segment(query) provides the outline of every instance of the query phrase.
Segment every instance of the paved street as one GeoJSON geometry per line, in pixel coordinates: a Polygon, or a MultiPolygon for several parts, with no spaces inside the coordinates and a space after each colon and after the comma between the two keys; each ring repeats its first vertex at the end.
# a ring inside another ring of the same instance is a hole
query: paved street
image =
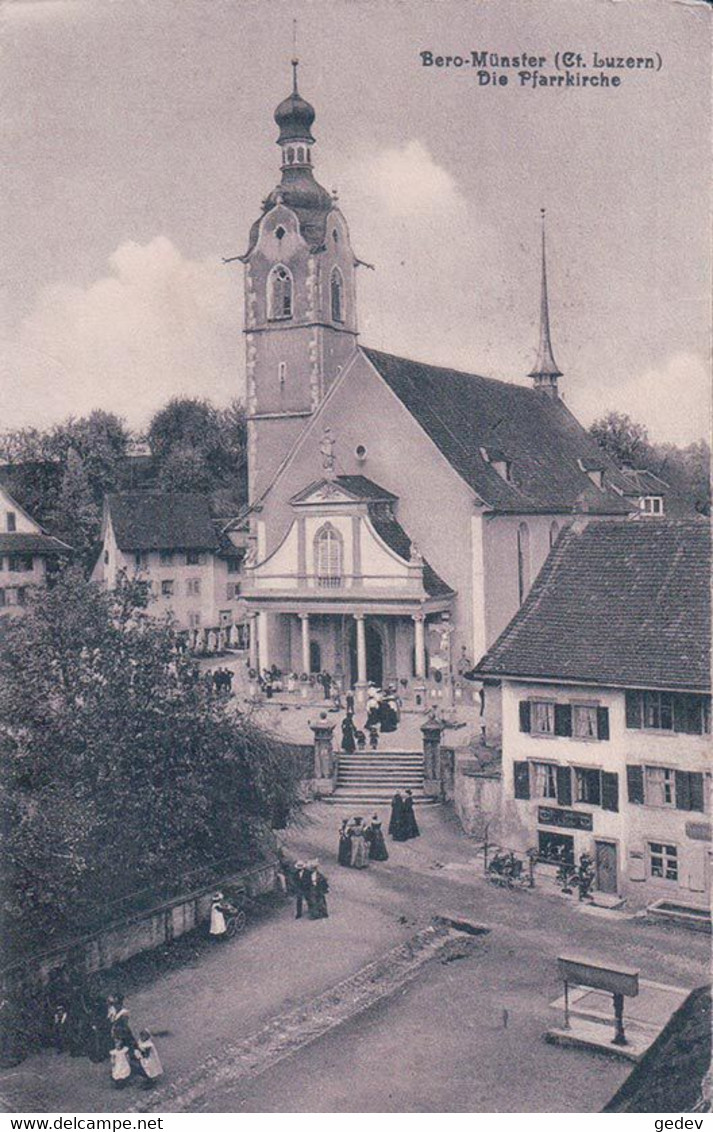
{"type": "MultiPolygon", "coordinates": [[[[428,924],[433,914],[458,911],[492,927],[491,934],[479,938],[472,953],[453,962],[432,961],[404,988],[250,1080],[231,1081],[229,1065],[213,1088],[210,1067],[205,1071],[205,1095],[191,1105],[212,1111],[597,1111],[629,1074],[624,1063],[545,1045],[540,1036],[553,1017],[548,1005],[559,994],[555,957],[565,949],[641,968],[642,977],[692,987],[707,980],[708,938],[599,910],[590,912],[549,890],[506,892],[486,884],[473,849],[445,807],[423,808],[418,815],[424,835],[416,842],[390,846],[391,860],[361,873],[337,868],[335,856],[340,809],[323,804],[308,807],[306,824],[290,833],[290,848],[301,855],[318,854],[331,883],[328,921],[295,921],[291,904],[252,924],[242,938],[203,952],[191,963],[162,975],[129,995],[133,1023],[153,1030],[167,1071],[167,1084],[191,1073],[231,1045],[302,1003],[308,1027],[310,999],[343,980],[428,924]]],[[[92,1111],[125,1109],[143,1103],[140,1091],[112,1092],[107,1066],[45,1052],[0,1075],[6,1105],[16,1110],[92,1111]]]]}

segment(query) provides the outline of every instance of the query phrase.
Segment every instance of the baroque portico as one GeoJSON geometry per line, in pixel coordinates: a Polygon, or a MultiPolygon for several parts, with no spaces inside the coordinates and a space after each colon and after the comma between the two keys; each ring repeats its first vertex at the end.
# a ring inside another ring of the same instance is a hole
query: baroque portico
{"type": "MultiPolygon", "coordinates": [[[[251,665],[265,669],[275,662],[302,674],[326,669],[362,695],[369,679],[379,684],[406,680],[410,686],[425,680],[427,672],[426,625],[448,617],[454,591],[433,570],[396,518],[397,497],[362,475],[338,476],[328,467],[327,474],[291,497],[292,521],[278,546],[258,563],[248,559],[244,592],[252,625],[251,665]]],[[[323,464],[330,462],[322,439],[323,464]]]]}

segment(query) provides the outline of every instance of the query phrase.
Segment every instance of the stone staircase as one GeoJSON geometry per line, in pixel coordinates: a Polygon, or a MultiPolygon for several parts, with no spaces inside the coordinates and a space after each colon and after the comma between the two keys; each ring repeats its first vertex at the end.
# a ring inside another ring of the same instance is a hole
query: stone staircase
{"type": "Polygon", "coordinates": [[[337,804],[343,804],[367,806],[388,804],[396,790],[411,789],[416,805],[435,801],[424,795],[423,787],[424,773],[424,758],[421,752],[384,751],[357,752],[351,755],[340,753],[338,757],[338,768],[335,792],[323,800],[337,804]]]}

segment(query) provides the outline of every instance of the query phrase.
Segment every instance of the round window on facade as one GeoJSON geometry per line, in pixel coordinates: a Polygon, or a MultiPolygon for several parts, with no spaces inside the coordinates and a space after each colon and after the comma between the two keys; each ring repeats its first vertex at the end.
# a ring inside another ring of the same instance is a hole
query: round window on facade
{"type": "Polygon", "coordinates": [[[356,459],[360,462],[365,462],[367,455],[367,449],[365,445],[361,444],[358,444],[355,450],[356,459]]]}
{"type": "Polygon", "coordinates": [[[285,229],[280,224],[275,230],[276,239],[281,240],[285,235],[285,229]]]}

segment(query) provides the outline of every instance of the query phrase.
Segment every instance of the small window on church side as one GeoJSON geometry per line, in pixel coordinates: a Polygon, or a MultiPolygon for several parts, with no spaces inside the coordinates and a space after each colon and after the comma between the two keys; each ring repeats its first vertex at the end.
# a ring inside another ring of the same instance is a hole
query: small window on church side
{"type": "Polygon", "coordinates": [[[303,147],[300,146],[297,151],[297,159],[299,163],[304,163],[305,152],[303,147]]]}
{"type": "Polygon", "coordinates": [[[292,277],[288,269],[281,265],[277,265],[270,273],[268,284],[268,316],[271,320],[288,319],[292,317],[293,309],[293,292],[292,277]]]}
{"type": "Polygon", "coordinates": [[[294,163],[294,149],[290,146],[287,150],[287,163],[290,164],[294,163]]]}
{"type": "Polygon", "coordinates": [[[343,300],[343,283],[341,274],[338,268],[334,268],[331,277],[331,316],[333,321],[340,322],[344,321],[343,300]]]}
{"type": "Polygon", "coordinates": [[[517,535],[518,594],[521,605],[530,588],[531,565],[530,556],[530,538],[529,529],[526,523],[521,523],[518,528],[517,535]]]}
{"type": "Polygon", "coordinates": [[[280,224],[275,230],[275,235],[278,240],[282,240],[285,235],[285,229],[280,224]]]}
{"type": "Polygon", "coordinates": [[[550,526],[549,537],[549,544],[550,548],[552,548],[557,539],[559,532],[559,526],[556,521],[552,521],[550,526]]]}
{"type": "Polygon", "coordinates": [[[286,363],[281,361],[278,365],[278,379],[280,387],[284,387],[286,376],[286,363]]]}
{"type": "Polygon", "coordinates": [[[337,229],[335,228],[332,233],[332,238],[334,243],[338,245],[339,239],[339,234],[337,229]]]}

